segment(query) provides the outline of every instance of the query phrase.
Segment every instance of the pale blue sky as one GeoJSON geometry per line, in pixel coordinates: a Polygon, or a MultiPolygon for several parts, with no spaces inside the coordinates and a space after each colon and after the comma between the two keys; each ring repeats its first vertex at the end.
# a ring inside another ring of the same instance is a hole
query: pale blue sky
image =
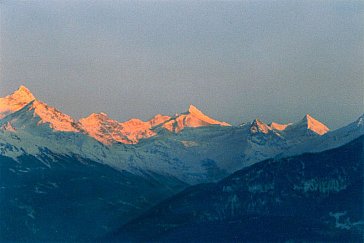
{"type": "Polygon", "coordinates": [[[265,121],[289,122],[298,120],[308,113],[334,128],[344,125],[354,120],[364,112],[364,4],[360,1],[240,1],[231,2],[161,1],[13,1],[1,0],[1,60],[0,95],[4,96],[22,84],[27,86],[38,98],[68,114],[78,118],[85,116],[92,112],[106,112],[113,118],[122,121],[133,117],[148,119],[157,113],[172,114],[185,111],[191,102],[212,117],[235,124],[251,120],[257,117],[265,121]]]}

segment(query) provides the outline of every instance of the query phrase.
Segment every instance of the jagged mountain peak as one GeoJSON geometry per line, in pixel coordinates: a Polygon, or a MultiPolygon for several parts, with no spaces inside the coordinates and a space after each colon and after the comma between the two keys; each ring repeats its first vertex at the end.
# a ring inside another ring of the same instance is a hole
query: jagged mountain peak
{"type": "Polygon", "coordinates": [[[82,120],[83,121],[94,121],[105,120],[110,119],[108,115],[105,113],[101,112],[99,113],[92,113],[86,117],[85,118],[81,118],[80,121],[82,120]]]}
{"type": "Polygon", "coordinates": [[[41,119],[42,123],[49,123],[51,127],[52,128],[57,131],[74,132],[79,132],[79,130],[77,126],[77,124],[72,117],[63,113],[57,109],[37,100],[35,100],[31,103],[34,110],[36,115],[37,114],[41,119]]]}
{"type": "Polygon", "coordinates": [[[295,123],[291,124],[284,129],[285,136],[296,137],[302,137],[309,135],[309,136],[316,135],[321,135],[319,136],[326,134],[329,130],[329,128],[324,124],[314,118],[310,115],[306,114],[301,120],[295,123]]]}
{"type": "Polygon", "coordinates": [[[33,97],[34,97],[33,95],[28,88],[23,85],[22,85],[13,93],[20,93],[29,95],[33,97]]]}
{"type": "Polygon", "coordinates": [[[99,113],[92,113],[86,117],[79,120],[79,123],[84,127],[98,126],[103,123],[107,122],[108,123],[118,123],[117,121],[110,118],[106,113],[101,112],[99,113]]]}
{"type": "Polygon", "coordinates": [[[301,121],[307,122],[314,121],[318,121],[316,119],[309,114],[307,113],[302,119],[301,121]]]}
{"type": "Polygon", "coordinates": [[[205,115],[200,111],[202,110],[200,110],[195,106],[191,104],[190,103],[188,110],[189,113],[191,114],[202,115],[200,114],[205,115]]]}
{"type": "Polygon", "coordinates": [[[166,116],[161,114],[158,114],[156,115],[148,121],[151,127],[154,127],[164,123],[172,118],[170,116],[166,116]]]}
{"type": "Polygon", "coordinates": [[[63,113],[55,108],[48,105],[40,101],[36,100],[33,100],[27,104],[17,111],[8,116],[9,117],[8,122],[13,123],[25,124],[27,123],[32,124],[30,121],[34,119],[38,119],[36,125],[48,124],[50,128],[51,128],[55,131],[70,132],[80,132],[79,128],[77,124],[73,119],[73,118],[63,113]]]}
{"type": "Polygon", "coordinates": [[[200,110],[195,106],[191,104],[189,107],[188,111],[188,115],[189,114],[199,119],[212,125],[230,126],[232,126],[231,125],[225,122],[222,122],[214,119],[206,115],[200,110]]]}
{"type": "Polygon", "coordinates": [[[151,125],[149,121],[146,122],[137,118],[133,118],[129,120],[121,123],[119,124],[123,127],[121,133],[128,138],[129,142],[134,144],[139,142],[139,140],[151,137],[156,135],[156,133],[155,132],[151,130],[151,125]]]}
{"type": "Polygon", "coordinates": [[[253,133],[261,132],[265,134],[270,133],[268,132],[272,129],[269,126],[260,120],[259,119],[255,119],[251,124],[250,131],[253,133]]]}
{"type": "Polygon", "coordinates": [[[32,94],[28,88],[22,85],[18,88],[18,89],[11,94],[5,97],[5,98],[13,100],[15,102],[29,102],[35,99],[36,99],[33,94],[32,94]]]}
{"type": "Polygon", "coordinates": [[[83,129],[90,136],[102,143],[110,145],[110,144],[117,143],[133,144],[138,143],[140,139],[147,138],[156,135],[156,133],[150,130],[151,126],[149,122],[145,122],[137,118],[133,118],[127,121],[123,122],[119,122],[110,118],[104,113],[94,113],[89,116],[85,118],[78,120],[83,129]]]}
{"type": "Polygon", "coordinates": [[[298,123],[306,125],[308,129],[320,135],[322,135],[328,132],[329,130],[329,128],[325,125],[311,116],[312,115],[306,114],[302,120],[298,123]]]}
{"type": "Polygon", "coordinates": [[[231,126],[231,125],[225,122],[218,121],[206,115],[196,107],[194,105],[190,105],[188,110],[186,113],[178,114],[174,117],[165,123],[163,125],[164,128],[170,131],[175,132],[179,132],[185,128],[186,127],[194,127],[192,128],[214,125],[227,126],[231,126]]]}
{"type": "Polygon", "coordinates": [[[127,143],[131,143],[127,137],[122,133],[123,127],[119,122],[108,117],[107,113],[93,113],[86,117],[79,120],[79,123],[83,129],[87,134],[100,142],[104,144],[111,144],[117,142],[127,143]]]}
{"type": "Polygon", "coordinates": [[[257,118],[253,120],[252,123],[253,124],[266,124],[264,122],[257,118]]]}
{"type": "Polygon", "coordinates": [[[133,118],[121,123],[120,123],[124,128],[135,129],[137,130],[141,128],[142,127],[146,129],[152,128],[149,122],[150,121],[144,121],[140,119],[136,118],[133,118]]]}
{"type": "Polygon", "coordinates": [[[303,118],[303,120],[308,121],[313,120],[317,120],[311,116],[311,115],[307,113],[303,118]]]}
{"type": "Polygon", "coordinates": [[[108,117],[108,115],[106,113],[102,112],[98,113],[92,113],[91,115],[99,117],[108,117]]]}
{"type": "Polygon", "coordinates": [[[0,119],[23,108],[25,105],[32,101],[36,99],[32,93],[24,86],[20,86],[18,89],[11,94],[5,97],[1,98],[0,99],[0,119]]]}
{"type": "Polygon", "coordinates": [[[124,126],[134,127],[135,125],[135,127],[140,126],[148,126],[149,123],[137,118],[132,118],[126,121],[121,123],[124,126]]]}

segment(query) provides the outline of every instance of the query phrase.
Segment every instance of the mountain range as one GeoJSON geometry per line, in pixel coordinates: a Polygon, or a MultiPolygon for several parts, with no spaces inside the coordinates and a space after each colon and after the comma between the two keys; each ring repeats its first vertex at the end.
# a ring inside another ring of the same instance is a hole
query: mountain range
{"type": "Polygon", "coordinates": [[[321,151],[342,145],[363,133],[362,117],[344,129],[330,132],[326,126],[309,115],[305,115],[302,120],[295,123],[281,124],[273,122],[269,125],[257,119],[247,124],[236,126],[210,118],[191,104],[188,111],[174,116],[169,116],[158,114],[146,122],[136,118],[123,122],[119,122],[108,117],[105,113],[93,114],[78,121],[39,100],[25,87],[21,86],[17,91],[10,95],[0,99],[1,114],[0,127],[1,136],[0,143],[4,145],[1,149],[1,154],[9,157],[16,158],[24,153],[32,155],[45,162],[43,158],[51,158],[54,154],[61,155],[72,155],[93,160],[113,167],[119,170],[126,170],[134,174],[142,171],[146,171],[175,177],[190,184],[215,181],[237,170],[265,159],[284,154],[294,155],[314,150],[321,151]],[[326,141],[326,137],[335,137],[331,143],[321,143],[313,148],[307,145],[326,141]],[[346,130],[345,136],[335,134],[346,130]]]}
{"type": "MultiPolygon", "coordinates": [[[[53,240],[58,241],[91,240],[107,235],[111,232],[123,232],[134,227],[132,222],[152,207],[167,200],[183,190],[190,190],[190,186],[203,187],[201,183],[221,183],[232,177],[236,171],[254,170],[259,165],[271,164],[275,161],[284,161],[285,173],[291,173],[285,159],[309,153],[321,154],[328,150],[335,151],[364,135],[363,115],[345,127],[332,131],[324,124],[307,114],[300,120],[294,123],[281,124],[274,122],[268,124],[258,119],[236,126],[211,118],[191,104],[187,111],[173,116],[158,114],[146,121],[134,118],[124,122],[120,122],[111,118],[106,113],[94,113],[84,118],[77,120],[37,99],[26,87],[22,86],[13,93],[0,99],[0,130],[1,192],[0,205],[3,219],[0,225],[0,236],[2,240],[53,240]],[[70,223],[83,226],[71,228],[70,223]]],[[[132,239],[147,240],[146,238],[139,238],[127,232],[132,239]]],[[[152,239],[164,239],[163,237],[147,234],[152,239]]],[[[188,227],[193,227],[201,221],[192,222],[188,227]]],[[[316,161],[322,161],[324,157],[317,156],[316,161]]],[[[209,195],[208,203],[216,199],[209,195]]],[[[268,166],[264,171],[275,169],[268,166]]],[[[194,210],[194,201],[189,209],[194,210]]],[[[213,187],[217,194],[220,190],[213,187]]],[[[297,198],[289,199],[294,203],[297,198]]],[[[304,173],[296,170],[292,173],[304,173]]],[[[143,221],[146,228],[151,228],[143,221]]],[[[357,144],[356,149],[360,152],[357,144]]]]}

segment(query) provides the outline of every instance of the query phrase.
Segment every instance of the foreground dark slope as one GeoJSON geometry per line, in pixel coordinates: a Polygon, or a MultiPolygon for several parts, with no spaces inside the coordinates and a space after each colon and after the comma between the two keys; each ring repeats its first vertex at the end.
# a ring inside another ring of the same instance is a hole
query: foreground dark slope
{"type": "Polygon", "coordinates": [[[121,229],[108,236],[107,240],[114,241],[130,240],[135,241],[236,241],[284,241],[288,240],[327,241],[341,241],[362,242],[364,221],[363,212],[363,146],[364,136],[361,137],[339,148],[315,154],[308,154],[277,160],[267,160],[237,172],[216,184],[203,184],[191,187],[156,206],[140,217],[127,224],[121,229]]]}
{"type": "Polygon", "coordinates": [[[48,166],[33,156],[23,156],[17,161],[0,155],[0,241],[69,241],[87,241],[103,235],[113,229],[122,222],[129,220],[167,197],[172,195],[186,187],[186,184],[174,179],[151,174],[142,176],[138,176],[125,172],[119,172],[108,166],[88,160],[71,157],[61,157],[54,155],[58,159],[50,161],[48,166]]]}

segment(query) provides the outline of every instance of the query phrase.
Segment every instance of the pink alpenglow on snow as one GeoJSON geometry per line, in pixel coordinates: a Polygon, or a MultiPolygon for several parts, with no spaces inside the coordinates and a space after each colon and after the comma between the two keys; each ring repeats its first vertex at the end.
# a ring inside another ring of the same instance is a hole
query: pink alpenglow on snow
{"type": "MultiPolygon", "coordinates": [[[[9,117],[9,119],[3,123],[2,128],[7,131],[16,131],[17,127],[22,125],[16,121],[20,116],[31,120],[36,119],[36,125],[46,124],[55,131],[66,132],[76,132],[86,134],[104,144],[109,145],[115,143],[134,144],[138,143],[141,139],[146,139],[158,135],[159,128],[163,128],[172,132],[178,133],[185,128],[194,128],[208,126],[231,126],[230,124],[216,120],[206,115],[194,106],[190,105],[188,111],[181,114],[177,114],[173,117],[158,114],[148,121],[144,121],[134,118],[124,122],[117,121],[110,118],[104,113],[94,113],[85,118],[76,121],[71,117],[44,103],[37,100],[31,92],[25,86],[20,86],[18,90],[3,98],[0,98],[0,120],[9,117]],[[15,117],[8,116],[15,113],[20,113],[15,117]]],[[[280,124],[273,122],[269,125],[257,119],[251,123],[250,131],[253,133],[262,133],[267,134],[271,131],[289,133],[295,130],[295,134],[300,134],[310,130],[319,135],[322,135],[329,131],[327,127],[307,114],[300,122],[292,124],[280,124]]]]}
{"type": "Polygon", "coordinates": [[[89,116],[85,118],[79,120],[80,126],[85,130],[88,135],[105,144],[110,144],[119,142],[126,144],[134,144],[138,143],[140,139],[148,138],[157,134],[151,130],[152,126],[151,126],[150,122],[145,122],[139,119],[134,118],[129,120],[125,122],[119,122],[110,118],[104,113],[100,113],[96,114],[94,113],[89,116]]]}
{"type": "Polygon", "coordinates": [[[28,111],[32,111],[34,117],[38,116],[40,119],[38,125],[43,124],[49,124],[52,129],[56,131],[71,132],[79,132],[79,129],[76,121],[73,120],[73,118],[46,104],[40,101],[36,100],[35,100],[27,106],[28,111]]]}
{"type": "Polygon", "coordinates": [[[179,132],[185,128],[186,127],[191,127],[193,128],[214,125],[227,126],[231,126],[231,125],[225,122],[221,122],[213,119],[209,117],[204,114],[194,106],[190,105],[188,112],[184,113],[173,118],[169,121],[163,124],[163,127],[170,131],[175,132],[179,132]]]}
{"type": "Polygon", "coordinates": [[[156,133],[155,132],[151,130],[151,125],[149,122],[145,122],[139,119],[134,118],[125,122],[119,123],[122,125],[123,129],[123,134],[125,134],[132,143],[138,143],[140,139],[148,138],[156,135],[156,133]]]}
{"type": "Polygon", "coordinates": [[[281,124],[274,122],[273,121],[270,125],[270,128],[275,130],[282,131],[286,129],[289,125],[291,125],[291,123],[289,124],[281,124]]]}
{"type": "MultiPolygon", "coordinates": [[[[25,108],[24,112],[31,115],[32,118],[39,118],[38,125],[44,124],[48,124],[52,129],[56,131],[69,132],[78,132],[77,123],[73,119],[73,118],[42,102],[37,100],[31,92],[24,86],[20,86],[19,89],[10,95],[0,99],[0,119],[5,117],[16,112],[19,112],[25,108]]],[[[12,121],[7,121],[9,122],[8,127],[12,127],[12,121]]]]}
{"type": "Polygon", "coordinates": [[[166,116],[159,114],[158,114],[153,117],[153,118],[148,121],[151,127],[155,127],[171,119],[171,117],[170,116],[166,116]]]}
{"type": "Polygon", "coordinates": [[[111,119],[104,113],[93,113],[85,118],[80,119],[79,122],[81,126],[87,134],[100,142],[104,144],[111,144],[115,142],[127,143],[131,143],[127,137],[121,132],[123,128],[118,121],[111,119]]]}
{"type": "Polygon", "coordinates": [[[13,113],[21,109],[30,102],[34,100],[35,98],[31,92],[24,86],[20,86],[19,89],[12,93],[12,94],[0,99],[0,119],[4,117],[9,114],[13,113]]]}
{"type": "Polygon", "coordinates": [[[256,133],[260,132],[265,134],[269,133],[269,132],[271,129],[268,125],[258,119],[255,119],[252,123],[251,128],[250,126],[250,130],[252,133],[256,133]]]}
{"type": "Polygon", "coordinates": [[[322,135],[326,133],[330,130],[327,126],[315,119],[308,114],[307,113],[304,119],[307,123],[307,128],[316,133],[320,135],[322,135]]]}

